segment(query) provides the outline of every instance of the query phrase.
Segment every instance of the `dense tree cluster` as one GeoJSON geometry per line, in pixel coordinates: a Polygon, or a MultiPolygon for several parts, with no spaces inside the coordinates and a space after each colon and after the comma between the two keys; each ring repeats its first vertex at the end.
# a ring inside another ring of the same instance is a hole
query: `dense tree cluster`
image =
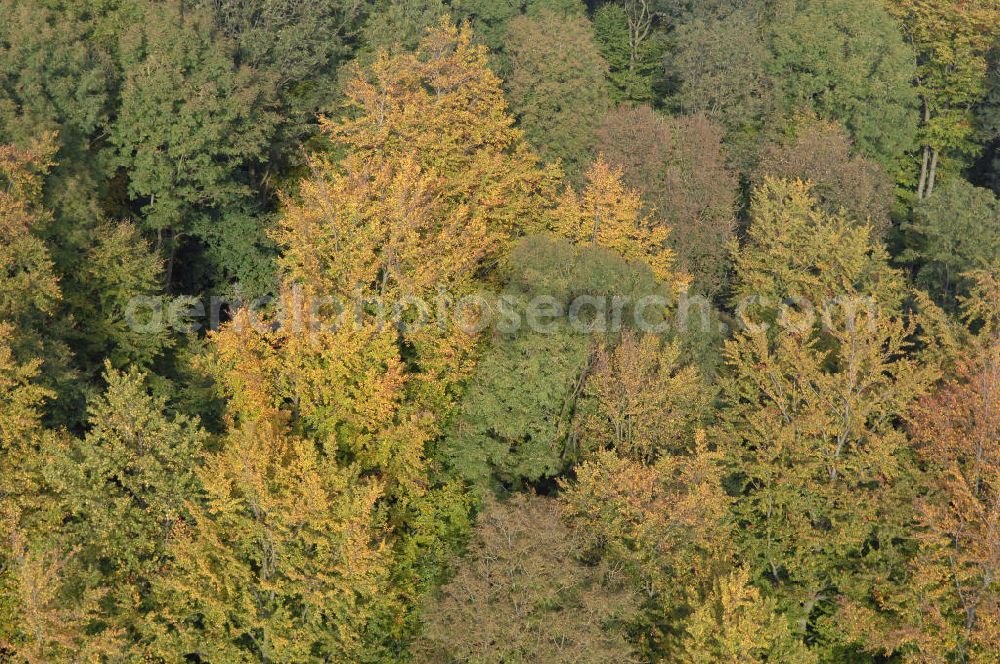
{"type": "Polygon", "coordinates": [[[986,0],[0,0],[0,662],[47,663],[576,662],[990,664],[1000,656],[1000,4],[986,0]]]}

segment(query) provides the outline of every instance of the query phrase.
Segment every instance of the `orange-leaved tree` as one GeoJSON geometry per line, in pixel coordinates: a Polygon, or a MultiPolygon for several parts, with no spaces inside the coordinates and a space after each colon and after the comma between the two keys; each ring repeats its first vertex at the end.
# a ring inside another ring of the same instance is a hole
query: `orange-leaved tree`
{"type": "Polygon", "coordinates": [[[575,527],[586,552],[622,567],[643,598],[645,635],[642,640],[643,649],[671,658],[676,656],[685,617],[711,589],[715,577],[728,566],[731,554],[728,513],[730,501],[722,486],[722,455],[707,448],[703,434],[699,434],[691,454],[663,456],[653,465],[622,457],[612,450],[601,451],[577,467],[575,480],[563,482],[562,503],[565,516],[575,527]]]}
{"type": "Polygon", "coordinates": [[[1000,348],[995,325],[1000,315],[996,271],[984,270],[971,274],[976,284],[964,303],[965,318],[979,334],[970,335],[964,347],[965,356],[955,361],[952,376],[933,393],[918,401],[907,416],[912,443],[926,470],[912,533],[918,547],[904,574],[879,588],[877,606],[867,609],[852,604],[845,608],[855,634],[871,651],[899,654],[904,662],[921,663],[956,661],[979,663],[992,662],[1000,650],[1000,515],[1000,348]]]}

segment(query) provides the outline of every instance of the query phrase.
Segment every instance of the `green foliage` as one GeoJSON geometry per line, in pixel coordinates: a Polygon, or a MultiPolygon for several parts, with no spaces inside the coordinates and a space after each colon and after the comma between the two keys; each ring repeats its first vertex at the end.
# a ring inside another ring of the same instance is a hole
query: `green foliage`
{"type": "Polygon", "coordinates": [[[405,515],[406,531],[402,533],[396,547],[396,556],[392,570],[392,586],[411,608],[407,618],[406,637],[417,634],[421,627],[420,602],[446,580],[455,554],[466,546],[474,523],[473,512],[478,500],[460,480],[455,479],[433,487],[414,501],[405,515]]]}
{"type": "Polygon", "coordinates": [[[482,359],[462,401],[442,451],[449,464],[459,475],[476,484],[487,485],[493,480],[515,487],[525,480],[531,482],[560,473],[568,463],[566,446],[570,415],[588,360],[589,338],[560,325],[558,331],[547,334],[520,334],[498,345],[482,359]]]}
{"type": "Polygon", "coordinates": [[[4,278],[0,283],[0,320],[16,322],[23,329],[27,329],[54,312],[61,293],[48,248],[38,232],[50,222],[49,212],[42,206],[42,183],[49,168],[54,147],[47,136],[22,150],[6,145],[0,145],[0,230],[5,241],[0,248],[0,265],[4,278]]]}
{"type": "Polygon", "coordinates": [[[985,188],[998,138],[997,0],[0,0],[0,660],[14,662],[639,662],[872,662],[993,664],[999,645],[997,392],[1000,387],[1000,202],[985,188]],[[279,295],[264,308],[223,307],[221,330],[184,331],[184,320],[217,295],[257,296],[279,295]]]}
{"type": "Polygon", "coordinates": [[[415,50],[426,33],[427,29],[439,24],[442,17],[448,15],[448,6],[441,0],[379,0],[372,9],[361,35],[365,45],[357,58],[372,57],[379,49],[391,52],[415,50]]]}
{"type": "Polygon", "coordinates": [[[903,296],[904,288],[900,274],[889,267],[886,250],[873,238],[871,225],[858,226],[857,222],[840,214],[830,214],[820,209],[809,185],[800,181],[774,180],[767,178],[754,192],[750,210],[751,222],[746,241],[741,248],[733,245],[736,283],[732,299],[739,315],[763,308],[772,315],[780,311],[791,313],[785,306],[787,298],[802,298],[792,303],[807,317],[821,317],[842,304],[843,298],[855,298],[858,304],[868,297],[879,305],[895,311],[903,296]]]}
{"type": "Polygon", "coordinates": [[[451,0],[451,10],[455,18],[468,21],[476,34],[495,56],[494,64],[499,74],[508,74],[510,64],[505,51],[509,22],[517,16],[526,15],[534,16],[543,11],[549,11],[563,18],[585,17],[586,5],[580,0],[451,0]]]}
{"type": "Polygon", "coordinates": [[[922,198],[933,191],[939,156],[955,159],[959,167],[976,152],[974,116],[976,105],[982,101],[987,92],[988,58],[995,45],[1000,8],[990,0],[955,2],[951,0],[898,0],[888,5],[903,24],[907,38],[916,54],[916,91],[921,100],[922,112],[919,141],[923,148],[920,179],[917,188],[917,197],[922,198]]]}
{"type": "Polygon", "coordinates": [[[594,133],[609,105],[609,92],[606,81],[607,66],[598,49],[588,19],[581,17],[562,18],[547,10],[531,16],[519,16],[510,22],[506,39],[506,47],[511,59],[511,72],[507,82],[510,91],[511,107],[528,139],[547,161],[560,160],[570,179],[579,180],[593,157],[594,133]]]}
{"type": "Polygon", "coordinates": [[[207,441],[197,422],[182,416],[169,416],[165,398],[150,396],[144,376],[134,368],[123,374],[106,365],[107,391],[87,408],[89,430],[84,439],[44,450],[54,459],[51,467],[44,470],[46,480],[58,498],[66,520],[62,530],[81,567],[81,578],[92,590],[104,589],[101,620],[111,629],[126,632],[133,647],[149,639],[147,619],[156,605],[151,596],[151,586],[159,579],[167,559],[171,529],[187,517],[190,503],[200,488],[195,472],[207,441]]]}
{"type": "Polygon", "coordinates": [[[756,13],[750,7],[719,15],[697,16],[678,25],[672,38],[673,45],[666,64],[667,74],[673,78],[673,90],[667,99],[668,106],[686,113],[703,113],[727,129],[729,140],[733,143],[738,164],[745,165],[752,162],[753,148],[759,134],[767,130],[767,123],[776,112],[777,98],[776,84],[767,70],[769,55],[765,32],[756,13]]]}
{"type": "Polygon", "coordinates": [[[196,6],[210,13],[219,31],[216,41],[230,41],[234,49],[234,62],[256,72],[260,79],[254,82],[266,89],[265,98],[279,101],[278,133],[272,144],[271,158],[297,162],[298,144],[315,130],[314,113],[329,109],[335,100],[337,72],[353,53],[365,16],[365,4],[354,0],[330,0],[322,2],[292,2],[288,0],[194,0],[196,6]]]}
{"type": "Polygon", "coordinates": [[[593,30],[602,55],[609,66],[608,77],[612,87],[612,100],[617,103],[627,102],[640,103],[653,101],[664,76],[663,61],[667,47],[667,40],[662,31],[648,28],[646,38],[641,40],[633,55],[633,33],[629,23],[630,15],[622,5],[615,3],[605,3],[595,12],[593,18],[593,30]]]}
{"type": "Polygon", "coordinates": [[[815,635],[825,646],[838,643],[843,633],[832,617],[841,598],[870,604],[877,584],[904,558],[901,537],[911,519],[912,468],[905,434],[894,425],[936,377],[936,370],[907,353],[915,329],[889,310],[853,310],[847,306],[830,317],[821,337],[812,325],[784,325],[775,334],[759,327],[735,336],[725,347],[731,374],[721,381],[726,407],[719,437],[724,442],[740,494],[733,508],[738,522],[746,525],[735,532],[741,558],[751,566],[752,574],[794,622],[797,636],[815,635]]]}
{"type": "Polygon", "coordinates": [[[55,419],[61,423],[78,422],[80,418],[79,387],[70,352],[64,340],[68,333],[68,323],[60,314],[63,295],[50,251],[40,233],[51,224],[51,213],[42,205],[44,176],[50,167],[54,146],[49,135],[44,135],[24,149],[0,144],[0,236],[4,240],[0,248],[0,324],[9,324],[9,343],[16,358],[25,362],[41,361],[41,382],[59,393],[59,416],[55,419]]]}
{"type": "MultiPolygon", "coordinates": [[[[70,251],[86,243],[83,235],[99,209],[97,197],[103,190],[108,168],[102,161],[103,145],[97,134],[106,130],[111,116],[118,73],[109,51],[94,38],[100,15],[56,2],[47,3],[6,0],[0,4],[0,12],[5,18],[0,32],[0,112],[0,143],[12,142],[23,147],[46,132],[57,132],[58,164],[49,178],[46,203],[56,214],[57,245],[70,245],[70,251]]],[[[61,265],[73,258],[57,254],[55,258],[61,265]]]]}
{"type": "Polygon", "coordinates": [[[934,192],[914,209],[912,220],[902,226],[907,247],[899,258],[915,266],[917,283],[931,292],[943,303],[954,306],[955,296],[965,294],[970,282],[964,273],[972,270],[990,267],[1000,261],[1000,201],[990,190],[974,186],[959,178],[947,178],[934,192]]]}
{"type": "Polygon", "coordinates": [[[888,168],[912,146],[916,131],[916,96],[911,84],[915,74],[914,54],[902,38],[898,24],[880,4],[856,0],[818,0],[810,3],[787,0],[764,8],[754,2],[725,11],[698,11],[676,25],[666,71],[676,80],[669,104],[688,112],[703,111],[729,129],[741,165],[752,165],[756,141],[780,116],[803,108],[845,125],[860,150],[888,168]]]}
{"type": "MultiPolygon", "coordinates": [[[[247,232],[230,214],[249,203],[251,191],[240,171],[266,159],[268,142],[276,119],[268,109],[269,93],[259,75],[246,66],[234,65],[234,46],[216,30],[208,13],[183,8],[177,1],[148,6],[141,21],[124,34],[120,54],[124,71],[121,106],[111,137],[117,151],[117,163],[128,171],[128,195],[141,205],[143,226],[161,237],[168,251],[167,279],[172,280],[173,257],[183,237],[193,235],[214,246],[224,246],[247,232]]],[[[241,268],[237,263],[216,265],[224,283],[231,281],[241,268]]]]}
{"type": "MultiPolygon", "coordinates": [[[[150,248],[135,226],[124,222],[116,225],[104,224],[94,228],[93,244],[85,255],[82,270],[70,277],[67,297],[71,298],[79,340],[74,344],[81,360],[90,365],[101,362],[104,357],[116,368],[134,367],[147,368],[175,341],[163,299],[159,296],[161,285],[162,261],[150,248]],[[155,324],[158,315],[154,307],[160,307],[161,326],[155,324]]],[[[185,299],[177,302],[178,309],[186,304],[185,299]]]]}
{"type": "Polygon", "coordinates": [[[106,122],[112,71],[107,56],[90,38],[93,26],[81,16],[21,0],[4,0],[0,9],[6,18],[2,31],[2,37],[5,47],[0,53],[0,78],[4,96],[0,124],[2,142],[23,141],[45,131],[59,130],[66,141],[84,141],[94,130],[106,122]]]}
{"type": "MultiPolygon", "coordinates": [[[[661,292],[649,270],[641,264],[630,263],[601,248],[575,248],[564,240],[536,235],[521,242],[511,254],[505,320],[520,320],[520,330],[500,334],[477,366],[442,444],[441,454],[461,477],[485,487],[498,482],[511,487],[559,474],[576,455],[570,423],[589,366],[592,338],[587,320],[582,317],[575,326],[569,315],[569,305],[578,296],[619,297],[629,305],[622,308],[621,319],[625,325],[634,320],[634,305],[642,296],[661,292]]],[[[651,324],[659,322],[655,311],[646,312],[651,324]]]]}
{"type": "Polygon", "coordinates": [[[881,4],[862,0],[815,0],[803,3],[792,1],[779,5],[771,28],[769,72],[779,84],[782,105],[786,111],[801,107],[814,110],[824,118],[839,121],[847,128],[860,150],[887,168],[913,145],[917,124],[916,97],[911,84],[916,74],[914,53],[903,40],[899,25],[881,4]]]}

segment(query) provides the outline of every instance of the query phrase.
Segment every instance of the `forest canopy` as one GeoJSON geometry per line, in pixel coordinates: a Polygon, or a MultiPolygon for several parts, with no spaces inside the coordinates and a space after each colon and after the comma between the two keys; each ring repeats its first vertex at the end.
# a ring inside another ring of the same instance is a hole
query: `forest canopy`
{"type": "Polygon", "coordinates": [[[369,663],[996,664],[1000,653],[1000,2],[983,0],[0,0],[0,661],[28,664],[206,663],[369,663]]]}

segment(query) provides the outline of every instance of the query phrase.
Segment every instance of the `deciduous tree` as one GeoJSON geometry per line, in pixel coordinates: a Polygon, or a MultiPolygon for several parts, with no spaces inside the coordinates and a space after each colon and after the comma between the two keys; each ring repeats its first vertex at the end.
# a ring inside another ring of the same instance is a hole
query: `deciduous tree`
{"type": "Polygon", "coordinates": [[[24,324],[32,316],[51,314],[61,295],[53,264],[44,241],[36,234],[49,218],[41,203],[43,178],[51,164],[54,147],[50,137],[34,142],[26,151],[8,145],[0,146],[0,233],[5,240],[0,249],[0,264],[5,276],[0,285],[0,319],[24,324]]]}
{"type": "MultiPolygon", "coordinates": [[[[519,485],[558,475],[581,453],[571,434],[572,417],[591,364],[591,347],[595,339],[634,325],[636,303],[647,296],[664,297],[661,288],[646,264],[626,261],[605,248],[572,246],[566,239],[543,236],[526,237],[512,252],[506,290],[491,349],[484,354],[470,380],[439,452],[457,474],[478,485],[519,485]],[[570,307],[579,295],[598,303],[591,319],[578,310],[575,321],[570,307]],[[618,318],[611,310],[610,301],[617,296],[623,304],[618,318]]],[[[646,314],[649,325],[661,325],[665,313],[662,307],[651,307],[646,314]]]]}
{"type": "Polygon", "coordinates": [[[805,664],[816,661],[815,654],[810,652],[801,641],[794,637],[786,618],[777,611],[776,602],[771,598],[764,596],[751,584],[748,569],[740,568],[717,579],[710,595],[695,610],[685,624],[686,633],[678,660],[686,664],[732,664],[776,662],[795,662],[805,664]]]}
{"type": "Polygon", "coordinates": [[[918,204],[913,211],[912,220],[902,225],[906,247],[900,258],[916,266],[916,281],[935,295],[938,301],[953,307],[955,296],[964,293],[971,283],[963,274],[968,271],[987,268],[1000,260],[1000,200],[990,190],[972,185],[960,177],[948,177],[936,191],[918,204]]]}
{"type": "Polygon", "coordinates": [[[609,66],[608,76],[612,86],[612,97],[615,102],[626,102],[641,103],[654,101],[656,89],[664,77],[663,60],[668,44],[656,4],[647,0],[640,0],[623,3],[609,2],[601,5],[593,15],[594,32],[602,54],[609,66]]]}
{"type": "Polygon", "coordinates": [[[734,302],[743,307],[759,306],[773,311],[789,298],[802,298],[797,303],[813,315],[821,314],[828,305],[836,306],[839,297],[868,298],[891,311],[897,307],[903,295],[902,276],[889,266],[887,252],[872,236],[872,225],[862,225],[840,213],[831,214],[820,208],[809,184],[799,181],[766,179],[753,193],[750,210],[751,223],[743,247],[733,247],[735,271],[734,302]]]}
{"type": "Polygon", "coordinates": [[[194,499],[199,487],[195,474],[207,438],[196,422],[180,415],[172,417],[166,413],[166,399],[149,395],[144,376],[134,368],[123,374],[106,366],[105,379],[108,385],[105,394],[92,402],[87,415],[90,429],[84,439],[61,441],[42,450],[50,458],[45,481],[59,500],[65,523],[60,530],[66,541],[62,545],[73,553],[84,590],[102,593],[100,621],[127,637],[130,651],[139,653],[151,637],[146,622],[155,605],[150,596],[153,583],[158,579],[171,554],[167,552],[173,529],[188,517],[189,502],[194,499]]]}
{"type": "Polygon", "coordinates": [[[626,259],[646,262],[663,283],[678,291],[686,290],[690,278],[674,268],[675,256],[667,241],[671,229],[645,214],[639,193],[626,187],[622,180],[622,169],[609,166],[603,159],[598,159],[587,172],[585,186],[580,194],[569,188],[564,192],[559,205],[553,213],[555,230],[579,245],[599,246],[613,250],[626,259]]]}
{"type": "Polygon", "coordinates": [[[826,618],[836,611],[838,597],[867,602],[880,579],[901,562],[900,538],[910,520],[909,504],[912,481],[906,436],[895,424],[936,377],[934,367],[924,365],[909,352],[913,328],[889,309],[854,310],[846,307],[828,321],[821,337],[812,325],[788,325],[771,335],[761,326],[739,334],[725,345],[731,374],[722,381],[726,407],[721,433],[741,490],[734,508],[740,526],[735,539],[755,578],[795,622],[797,636],[813,633],[827,646],[841,638],[826,618]]]}
{"type": "Polygon", "coordinates": [[[812,192],[827,212],[834,214],[844,211],[853,219],[860,223],[870,222],[876,237],[884,236],[891,224],[890,214],[895,200],[894,186],[884,169],[872,160],[854,152],[850,135],[837,123],[806,115],[794,120],[788,132],[762,151],[759,169],[755,178],[759,185],[765,175],[775,178],[808,180],[812,186],[812,192]]]}
{"type": "MultiPolygon", "coordinates": [[[[240,227],[241,216],[253,202],[244,169],[266,160],[267,148],[276,119],[270,108],[269,91],[253,68],[235,63],[232,43],[219,33],[209,13],[175,0],[165,3],[151,3],[144,8],[142,18],[123,35],[120,55],[124,72],[120,107],[110,139],[116,148],[118,165],[128,170],[128,195],[142,214],[142,225],[155,236],[167,259],[167,283],[172,283],[175,254],[185,237],[196,236],[224,253],[231,251],[227,243],[259,242],[261,249],[255,257],[256,281],[251,290],[259,291],[267,281],[266,229],[240,227]]],[[[246,264],[216,265],[222,283],[232,283],[235,275],[246,271],[246,264]]]]}
{"type": "Polygon", "coordinates": [[[488,69],[486,49],[473,44],[471,31],[458,29],[445,20],[427,35],[415,53],[379,56],[367,72],[357,72],[346,88],[348,116],[335,120],[329,119],[322,123],[337,146],[351,154],[356,163],[377,164],[412,156],[422,171],[439,178],[443,196],[450,206],[465,206],[472,221],[484,225],[494,242],[490,260],[503,253],[512,238],[543,227],[544,211],[551,208],[559,178],[554,170],[539,168],[538,159],[513,124],[498,77],[488,69]]]}
{"type": "Polygon", "coordinates": [[[596,353],[577,408],[574,435],[580,438],[579,445],[586,450],[612,449],[622,456],[648,463],[665,454],[677,454],[688,450],[698,424],[704,424],[712,397],[710,389],[693,366],[684,366],[680,360],[681,348],[677,341],[665,343],[663,338],[653,334],[638,335],[627,329],[617,345],[602,344],[596,353]]]}
{"type": "Polygon", "coordinates": [[[576,527],[586,551],[613,564],[621,565],[644,599],[644,647],[668,659],[675,657],[685,618],[710,590],[715,576],[727,567],[730,554],[728,515],[729,502],[722,485],[721,454],[708,450],[700,433],[689,455],[663,455],[654,466],[621,457],[614,451],[602,451],[576,468],[576,480],[565,482],[561,499],[566,516],[576,527]]]}
{"type": "Polygon", "coordinates": [[[678,25],[672,37],[673,47],[667,57],[667,73],[675,79],[672,92],[667,98],[668,105],[686,113],[703,113],[726,128],[728,141],[732,144],[736,162],[742,169],[751,166],[760,135],[767,132],[767,121],[777,113],[777,85],[766,68],[769,56],[762,19],[750,6],[719,14],[698,15],[678,25]]]}
{"type": "Polygon", "coordinates": [[[571,180],[578,181],[592,159],[595,132],[608,109],[610,96],[606,81],[607,66],[594,40],[592,27],[586,17],[563,18],[545,10],[536,16],[519,16],[510,22],[506,43],[511,60],[511,72],[506,81],[510,91],[511,107],[528,139],[548,162],[559,160],[571,180]]]}
{"type": "Polygon", "coordinates": [[[986,94],[987,56],[996,38],[996,27],[1000,21],[1000,10],[989,0],[958,2],[951,0],[896,0],[887,6],[902,22],[906,39],[912,45],[917,57],[917,67],[914,78],[921,105],[920,145],[920,174],[916,189],[918,200],[928,196],[934,191],[940,157],[957,157],[960,162],[975,153],[973,113],[976,105],[986,94]]]}
{"type": "Polygon", "coordinates": [[[636,661],[634,650],[624,637],[622,626],[635,611],[635,598],[608,564],[588,565],[578,559],[579,551],[572,531],[561,520],[557,504],[551,499],[517,494],[504,503],[489,501],[481,515],[465,558],[456,562],[455,575],[425,607],[425,627],[418,646],[418,662],[474,661],[492,664],[511,662],[583,662],[623,664],[636,661]]]}
{"type": "Polygon", "coordinates": [[[826,119],[839,121],[847,128],[860,151],[888,168],[912,146],[917,124],[916,99],[912,84],[915,74],[914,53],[904,41],[898,23],[883,5],[862,0],[816,0],[802,3],[794,0],[777,4],[770,27],[769,46],[772,56],[766,65],[779,86],[786,112],[801,107],[813,110],[826,119]]]}
{"type": "Polygon", "coordinates": [[[609,113],[597,133],[597,150],[610,164],[623,170],[623,178],[627,185],[641,193],[646,213],[673,229],[668,239],[676,252],[678,265],[693,277],[693,290],[716,296],[726,285],[730,264],[727,244],[734,233],[739,182],[729,166],[727,149],[722,144],[724,132],[721,127],[702,115],[675,117],[662,116],[646,106],[635,108],[620,107],[609,113]]]}
{"type": "Polygon", "coordinates": [[[364,639],[365,626],[393,600],[384,584],[387,558],[374,510],[380,492],[378,482],[363,480],[319,451],[314,443],[291,435],[278,419],[264,418],[235,425],[223,441],[221,450],[208,459],[199,474],[205,489],[205,506],[195,510],[191,522],[177,522],[170,534],[171,560],[154,591],[164,604],[156,619],[160,625],[156,646],[163,657],[184,653],[212,660],[307,662],[317,657],[341,661],[367,658],[381,634],[370,641],[364,639]]]}
{"type": "MultiPolygon", "coordinates": [[[[844,609],[856,637],[874,652],[897,653],[904,662],[923,663],[941,661],[988,662],[1000,648],[1000,549],[995,534],[1000,524],[1000,410],[995,406],[1000,388],[1000,346],[988,326],[968,344],[968,356],[959,362],[952,378],[915,404],[908,416],[913,446],[927,469],[924,494],[918,501],[914,536],[919,547],[902,577],[887,579],[876,592],[877,606],[868,608],[848,604],[844,609]]],[[[982,304],[997,314],[997,305],[973,296],[968,310],[975,318],[983,314],[982,304]]]]}

